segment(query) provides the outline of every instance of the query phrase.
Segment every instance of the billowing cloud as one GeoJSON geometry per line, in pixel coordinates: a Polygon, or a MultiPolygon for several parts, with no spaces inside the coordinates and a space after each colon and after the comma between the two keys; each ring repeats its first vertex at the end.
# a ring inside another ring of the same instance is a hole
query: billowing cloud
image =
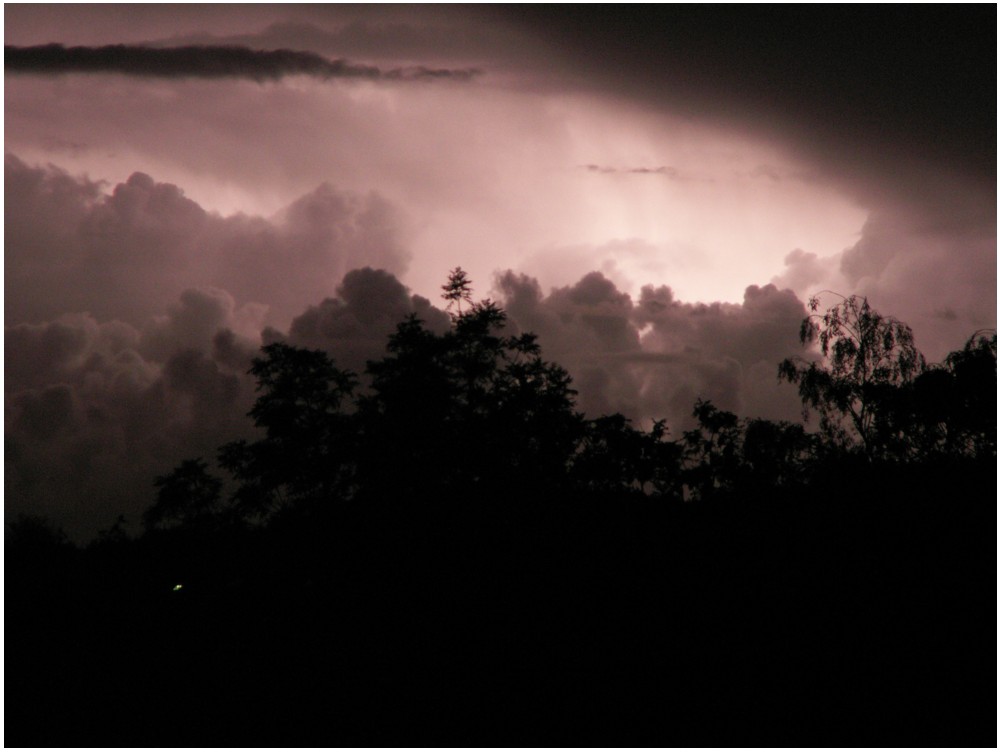
{"type": "Polygon", "coordinates": [[[799,405],[793,389],[777,383],[777,363],[784,358],[799,353],[798,328],[806,313],[803,303],[790,290],[780,290],[771,284],[761,287],[753,285],[746,289],[742,304],[716,303],[684,303],[677,301],[669,287],[643,287],[633,319],[644,330],[642,344],[645,352],[663,357],[661,367],[649,373],[643,387],[646,410],[655,413],[657,405],[664,414],[677,415],[678,410],[688,410],[693,398],[712,399],[719,407],[753,417],[796,419],[799,405]]]}
{"type": "Polygon", "coordinates": [[[245,415],[252,401],[253,386],[246,374],[253,343],[240,340],[229,327],[240,325],[237,311],[220,317],[217,306],[192,304],[193,299],[212,300],[217,291],[190,291],[172,316],[145,334],[121,321],[100,322],[88,314],[67,314],[45,324],[7,325],[5,335],[5,513],[10,518],[22,513],[43,514],[59,521],[74,537],[87,538],[123,513],[134,522],[151,499],[153,478],[188,456],[213,456],[219,443],[246,434],[249,428],[245,415]],[[193,333],[216,327],[215,339],[234,339],[230,351],[242,345],[243,358],[219,358],[214,347],[197,347],[193,333]]]}
{"type": "Polygon", "coordinates": [[[384,354],[387,338],[408,315],[416,315],[430,330],[440,333],[448,329],[450,320],[447,314],[432,305],[429,300],[418,295],[411,295],[405,286],[388,272],[367,267],[347,273],[337,291],[337,297],[328,298],[316,305],[310,306],[292,322],[287,340],[295,346],[326,350],[334,356],[338,365],[358,373],[363,372],[367,361],[376,359],[384,354]]]}
{"type": "MultiPolygon", "coordinates": [[[[326,350],[340,366],[363,374],[366,362],[384,355],[387,338],[401,320],[413,313],[435,332],[446,331],[450,317],[427,299],[413,294],[389,272],[366,267],[346,273],[334,294],[313,305],[301,304],[286,333],[266,325],[261,304],[238,304],[228,291],[214,287],[189,288],[140,327],[117,319],[101,320],[88,313],[66,313],[44,323],[13,323],[6,327],[7,514],[43,513],[61,521],[72,535],[85,538],[123,513],[134,522],[152,497],[152,479],[190,456],[213,458],[219,444],[253,433],[246,415],[256,394],[248,368],[261,343],[282,339],[295,345],[326,350]]],[[[769,286],[747,288],[744,304],[682,304],[667,287],[645,287],[637,302],[599,272],[586,274],[574,284],[543,294],[537,280],[508,271],[495,282],[508,314],[510,332],[537,332],[545,357],[568,368],[579,393],[579,408],[592,416],[620,411],[637,420],[667,418],[675,433],[688,426],[694,399],[705,396],[723,407],[771,417],[793,417],[796,403],[791,387],[776,387],[776,362],[795,351],[797,326],[804,309],[792,293],[769,286]]]]}
{"type": "MultiPolygon", "coordinates": [[[[371,264],[398,273],[405,269],[409,257],[403,246],[407,222],[397,209],[377,194],[342,193],[326,183],[297,200],[272,219],[239,214],[225,217],[204,210],[177,187],[138,172],[106,194],[100,184],[72,177],[54,167],[31,167],[9,154],[5,160],[5,315],[7,322],[44,322],[66,312],[88,311],[100,320],[119,319],[141,327],[150,316],[158,315],[187,287],[209,285],[226,291],[241,304],[266,304],[268,323],[285,327],[305,301],[326,298],[349,269],[371,264]]],[[[252,315],[264,316],[261,307],[252,315]]]]}
{"type": "Polygon", "coordinates": [[[479,73],[473,69],[450,69],[415,66],[383,70],[375,66],[352,63],[342,59],[331,60],[314,53],[287,49],[258,50],[237,46],[207,46],[153,47],[120,44],[92,47],[47,44],[27,47],[4,45],[6,72],[52,75],[66,73],[116,73],[133,76],[175,78],[244,78],[260,82],[277,80],[289,75],[302,75],[323,79],[352,79],[403,81],[442,79],[467,80],[479,73]]]}
{"type": "Polygon", "coordinates": [[[537,333],[546,356],[567,367],[574,378],[581,408],[592,415],[619,411],[637,420],[666,418],[676,432],[691,425],[691,408],[698,397],[712,400],[719,406],[742,414],[780,419],[796,419],[799,405],[794,390],[777,382],[777,362],[800,351],[797,333],[806,308],[790,290],[779,290],[772,285],[747,287],[743,304],[678,302],[669,287],[645,286],[636,302],[602,274],[593,271],[574,285],[555,289],[546,297],[535,279],[509,272],[499,276],[495,285],[516,327],[537,333]]]}
{"type": "MultiPolygon", "coordinates": [[[[296,345],[327,350],[341,366],[362,372],[366,361],[382,355],[387,337],[402,318],[414,313],[436,331],[444,331],[449,318],[428,299],[412,293],[391,271],[374,268],[383,260],[401,267],[396,213],[383,199],[340,193],[327,185],[301,198],[273,219],[207,213],[178,188],[139,174],[107,193],[103,185],[50,168],[32,168],[7,157],[8,314],[6,344],[7,513],[45,513],[60,521],[77,537],[87,537],[122,513],[134,520],[152,496],[151,480],[188,456],[212,457],[218,445],[251,431],[246,415],[255,395],[247,370],[261,343],[281,338],[296,345]],[[320,280],[307,272],[325,270],[320,280]]],[[[693,401],[702,397],[743,415],[796,420],[800,407],[793,388],[776,380],[776,363],[801,351],[796,333],[806,308],[794,291],[836,280],[871,293],[874,303],[913,301],[923,281],[948,253],[967,262],[949,281],[957,286],[949,304],[930,314],[943,332],[989,320],[989,313],[970,292],[996,271],[975,262],[989,256],[989,229],[969,233],[962,244],[932,223],[919,235],[888,215],[870,220],[858,242],[843,254],[822,258],[799,249],[786,257],[785,284],[746,287],[742,303],[682,303],[668,285],[646,285],[635,298],[598,270],[545,293],[536,278],[509,271],[496,277],[495,290],[509,314],[511,330],[537,332],[545,356],[570,370],[582,409],[590,416],[620,411],[639,421],[666,418],[674,435],[690,426],[693,401]],[[911,287],[899,285],[916,258],[925,262],[912,269],[911,287]]],[[[655,256],[656,248],[636,241],[604,250],[655,256]]]]}
{"type": "Polygon", "coordinates": [[[217,335],[224,330],[227,338],[239,337],[246,341],[257,341],[264,325],[266,306],[257,302],[238,307],[228,291],[210,287],[197,289],[188,289],[182,292],[178,302],[168,306],[166,315],[153,317],[144,329],[139,348],[140,352],[146,357],[162,362],[175,350],[179,348],[201,351],[209,351],[217,345],[217,335]]]}
{"type": "MultiPolygon", "coordinates": [[[[346,354],[345,360],[359,369],[382,348],[396,316],[415,311],[431,320],[436,312],[425,299],[410,295],[389,272],[344,272],[369,263],[399,271],[407,260],[400,237],[403,221],[393,207],[378,196],[344,193],[325,185],[295,201],[275,217],[222,216],[204,210],[176,187],[137,173],[112,189],[51,167],[30,167],[10,154],[5,160],[6,320],[5,358],[6,514],[48,514],[76,537],[87,538],[123,513],[134,522],[152,497],[152,479],[188,456],[214,457],[217,446],[252,430],[246,416],[255,394],[247,371],[269,325],[285,328],[310,300],[328,299],[320,307],[327,319],[353,317],[355,351],[344,339],[320,342],[346,354]]],[[[294,335],[307,331],[308,310],[292,328],[294,335]]],[[[318,339],[331,330],[316,326],[318,339]]]]}
{"type": "MultiPolygon", "coordinates": [[[[619,269],[636,283],[668,283],[688,299],[738,301],[749,280],[765,280],[781,268],[781,259],[796,246],[825,255],[845,247],[865,220],[865,212],[820,184],[766,183],[745,175],[761,162],[796,171],[773,147],[677,118],[652,115],[632,106],[614,106],[590,97],[526,89],[491,76],[476,86],[386,86],[364,81],[344,87],[300,76],[280,86],[259,86],[248,80],[179,80],[97,76],[43,77],[7,76],[7,147],[31,163],[53,161],[72,171],[123,183],[137,170],[178,186],[204,209],[230,215],[241,211],[267,217],[326,180],[342,191],[365,195],[372,189],[412,218],[408,247],[416,260],[403,279],[419,293],[432,298],[448,269],[460,263],[478,280],[487,281],[498,268],[512,267],[535,275],[540,272],[519,262],[547,249],[599,247],[635,239],[658,248],[657,270],[631,268],[632,258],[618,261],[619,269]],[[687,181],[656,174],[594,174],[578,166],[589,163],[630,168],[669,166],[687,181]]],[[[573,275],[602,267],[580,257],[569,265],[573,275]]],[[[573,278],[543,279],[543,284],[569,284],[573,278]]]]}
{"type": "MultiPolygon", "coordinates": [[[[955,215],[945,206],[917,214],[903,206],[874,213],[865,224],[857,242],[840,253],[824,257],[798,250],[786,256],[784,272],[773,279],[775,284],[793,289],[804,298],[825,291],[841,295],[863,294],[876,309],[908,323],[915,332],[917,346],[933,362],[959,347],[976,331],[996,326],[996,248],[995,213],[992,222],[973,221],[978,213],[956,227],[945,220],[955,215]]],[[[835,295],[820,296],[826,302],[835,303],[835,295]]]]}
{"type": "Polygon", "coordinates": [[[795,249],[784,258],[785,268],[781,274],[774,277],[771,282],[782,287],[786,287],[803,293],[810,290],[817,291],[825,287],[829,289],[848,289],[846,282],[840,274],[841,260],[842,254],[834,254],[821,258],[817,254],[807,252],[802,249],[795,249]]]}
{"type": "Polygon", "coordinates": [[[38,6],[11,6],[4,41],[22,48],[55,40],[89,48],[46,47],[55,60],[79,55],[129,75],[18,75],[8,51],[5,109],[6,397],[8,511],[46,512],[79,534],[147,503],[152,476],[245,431],[254,388],[245,370],[260,344],[277,338],[330,351],[340,365],[357,369],[380,352],[397,318],[414,313],[439,328],[447,318],[432,304],[448,269],[461,264],[480,286],[502,269],[495,291],[509,311],[512,329],[538,332],[545,356],[568,367],[585,411],[667,419],[677,435],[699,396],[747,416],[798,417],[794,388],[776,381],[776,361],[801,351],[797,336],[805,298],[824,289],[868,295],[875,308],[912,324],[920,347],[932,361],[996,320],[995,120],[981,115],[995,110],[995,10],[980,6],[945,15],[906,8],[888,18],[832,9],[808,17],[783,11],[646,7],[608,16],[576,9],[260,6],[67,6],[55,15],[38,6]],[[397,78],[458,78],[480,66],[490,71],[474,85],[383,85],[397,78]]]}
{"type": "Polygon", "coordinates": [[[388,271],[363,268],[347,273],[332,296],[311,307],[303,300],[287,335],[266,325],[261,304],[238,304],[228,291],[213,287],[186,288],[160,315],[150,317],[141,328],[117,319],[101,321],[89,313],[66,313],[44,323],[7,324],[5,334],[6,515],[11,518],[21,513],[45,514],[59,521],[71,535],[85,539],[123,514],[134,523],[153,497],[152,480],[186,458],[201,456],[212,461],[219,445],[254,432],[247,415],[255,397],[255,385],[248,370],[262,343],[281,338],[299,346],[326,349],[341,366],[362,374],[367,360],[383,355],[388,336],[407,315],[415,314],[438,333],[449,327],[449,315],[408,290],[388,271]]]}

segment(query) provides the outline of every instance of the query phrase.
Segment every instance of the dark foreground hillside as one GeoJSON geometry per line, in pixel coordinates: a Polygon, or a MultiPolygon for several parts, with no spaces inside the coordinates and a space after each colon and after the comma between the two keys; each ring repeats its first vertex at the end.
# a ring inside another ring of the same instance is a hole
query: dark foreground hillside
{"type": "Polygon", "coordinates": [[[801,497],[721,500],[700,506],[635,502],[526,499],[474,515],[442,505],[438,521],[393,509],[394,526],[375,512],[337,514],[324,528],[269,529],[250,539],[198,539],[179,534],[37,561],[7,556],[6,637],[7,744],[44,746],[685,745],[982,746],[994,737],[995,578],[994,467],[961,467],[939,474],[861,477],[801,497]]]}
{"type": "Polygon", "coordinates": [[[20,520],[6,538],[6,744],[23,746],[988,746],[995,741],[995,655],[996,339],[975,338],[940,367],[926,367],[902,326],[849,299],[816,327],[833,347],[827,364],[786,362],[781,368],[823,420],[818,435],[793,425],[741,419],[700,401],[694,410],[700,427],[670,441],[659,424],[643,432],[618,415],[588,421],[576,413],[566,372],[542,360],[531,335],[502,336],[503,313],[490,303],[471,305],[455,275],[448,288],[460,303],[449,334],[432,335],[413,319],[400,325],[383,360],[369,365],[364,391],[322,353],[271,344],[253,364],[261,392],[252,414],[261,438],[224,445],[215,464],[193,459],[157,481],[157,496],[138,539],[112,531],[80,550],[40,520],[20,520]],[[843,321],[861,333],[853,346],[836,329],[843,321]]]}

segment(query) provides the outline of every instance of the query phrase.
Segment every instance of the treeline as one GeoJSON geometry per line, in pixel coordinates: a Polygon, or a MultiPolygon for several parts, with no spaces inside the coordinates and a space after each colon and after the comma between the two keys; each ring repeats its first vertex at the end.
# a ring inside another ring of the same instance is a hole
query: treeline
{"type": "Polygon", "coordinates": [[[421,502],[470,506],[494,500],[515,503],[522,497],[641,496],[676,502],[808,486],[817,475],[873,464],[898,471],[903,464],[996,461],[996,336],[976,335],[939,365],[927,366],[907,325],[874,312],[866,301],[851,296],[819,316],[817,298],[800,334],[804,344],[818,342],[824,359],[781,362],[779,377],[798,385],[805,409],[819,415],[819,432],[809,433],[801,424],[742,418],[700,400],[694,408],[697,427],[672,440],[663,421],[644,431],[619,414],[589,420],[575,410],[570,378],[562,368],[543,359],[533,334],[504,335],[506,316],[492,301],[472,302],[467,276],[458,268],[444,288],[454,324],[449,332],[434,335],[412,316],[389,339],[386,358],[368,364],[365,389],[357,375],[338,369],[326,353],[277,343],[265,346],[251,368],[260,394],[250,415],[263,435],[256,442],[239,441],[221,447],[217,460],[227,479],[215,477],[204,459],[190,460],[157,482],[159,497],[144,519],[148,528],[265,521],[286,513],[309,513],[331,504],[350,502],[406,505],[421,502]]]}
{"type": "Polygon", "coordinates": [[[673,438],[662,421],[642,429],[620,415],[590,418],[577,413],[569,374],[543,358],[533,334],[507,334],[503,309],[472,298],[469,280],[459,268],[444,287],[453,326],[436,335],[411,316],[390,336],[385,357],[368,365],[364,379],[338,368],[325,352],[273,343],[252,362],[259,393],[251,414],[259,435],[221,447],[217,457],[191,459],[159,479],[138,539],[113,526],[84,550],[75,548],[41,520],[21,520],[7,535],[7,697],[15,735],[26,744],[364,746],[764,746],[805,745],[978,746],[992,735],[993,704],[970,689],[988,676],[995,632],[992,571],[996,452],[996,336],[979,333],[939,365],[927,366],[907,327],[852,296],[821,314],[816,300],[800,334],[823,357],[780,363],[779,376],[795,384],[819,427],[738,417],[705,401],[695,404],[696,427],[673,438]]]}

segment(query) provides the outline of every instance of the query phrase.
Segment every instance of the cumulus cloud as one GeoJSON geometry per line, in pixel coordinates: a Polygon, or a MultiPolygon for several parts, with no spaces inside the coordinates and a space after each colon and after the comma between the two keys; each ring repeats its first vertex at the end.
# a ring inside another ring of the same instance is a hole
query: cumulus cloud
{"type": "MultiPolygon", "coordinates": [[[[255,393],[246,371],[261,342],[277,339],[328,350],[341,366],[361,371],[366,360],[379,356],[397,320],[413,312],[440,331],[448,319],[425,298],[412,294],[395,276],[406,266],[406,222],[393,206],[376,195],[346,193],[325,185],[293,202],[275,217],[213,215],[177,188],[139,173],[113,188],[51,168],[29,167],[10,155],[6,161],[7,326],[6,415],[7,515],[28,511],[50,515],[78,537],[86,538],[124,512],[133,521],[152,496],[151,480],[186,457],[212,457],[218,445],[252,430],[245,416],[255,393]]],[[[591,415],[620,411],[637,420],[666,417],[675,436],[691,424],[691,407],[699,396],[744,415],[797,420],[799,404],[792,386],[777,383],[776,364],[783,357],[802,352],[796,336],[806,293],[823,287],[868,293],[875,307],[914,324],[923,351],[935,360],[974,330],[992,324],[995,296],[995,230],[966,224],[962,232],[932,216],[921,222],[900,211],[875,214],[845,254],[824,257],[801,249],[786,256],[786,272],[771,285],[746,287],[742,303],[684,303],[665,285],[648,286],[632,296],[613,265],[545,292],[536,279],[507,272],[495,284],[511,318],[511,329],[537,332],[545,356],[570,369],[581,408],[591,415]]],[[[653,244],[637,240],[566,250],[566,270],[582,257],[599,263],[631,259],[630,271],[662,255],[653,244]]]]}
{"type": "MultiPolygon", "coordinates": [[[[618,266],[637,283],[668,282],[689,299],[738,299],[748,281],[765,281],[794,246],[825,254],[842,248],[863,221],[864,213],[816,187],[781,184],[761,188],[735,172],[763,162],[792,169],[773,148],[676,118],[664,119],[631,107],[610,109],[603,101],[577,94],[557,98],[496,79],[479,86],[332,86],[302,76],[281,86],[258,86],[249,81],[144,79],[133,77],[76,76],[72,78],[8,76],[7,143],[27,161],[55,160],[73,170],[124,182],[136,168],[181,187],[204,208],[269,215],[324,180],[360,193],[374,187],[413,217],[413,264],[404,279],[430,298],[448,268],[459,262],[479,279],[487,280],[501,264],[541,276],[544,284],[569,284],[573,278],[547,279],[538,270],[520,265],[519,258],[549,247],[602,246],[616,239],[640,239],[661,249],[656,258],[670,267],[662,274],[618,266]],[[678,180],[652,174],[593,175],[576,166],[589,162],[626,168],[669,166],[698,180],[678,180]],[[50,151],[54,139],[87,145],[79,155],[50,151]]],[[[581,257],[570,264],[573,273],[606,268],[581,257]]]]}
{"type": "Polygon", "coordinates": [[[232,328],[245,327],[241,311],[233,308],[217,290],[189,290],[175,308],[144,333],[122,321],[99,322],[89,314],[66,314],[48,323],[7,325],[5,333],[5,513],[9,518],[20,513],[45,514],[60,522],[74,537],[87,538],[123,513],[134,521],[151,499],[152,479],[188,456],[213,456],[217,445],[251,430],[245,417],[253,398],[253,385],[246,373],[250,358],[260,344],[236,334],[232,328]]]}
{"type": "MultiPolygon", "coordinates": [[[[398,273],[405,269],[409,258],[404,246],[408,223],[396,207],[374,192],[364,195],[340,191],[325,183],[272,218],[239,214],[224,217],[204,210],[178,187],[138,172],[106,194],[102,184],[71,176],[54,167],[31,167],[9,153],[5,159],[5,317],[8,322],[48,321],[65,312],[88,311],[101,320],[118,319],[142,327],[150,316],[160,314],[187,287],[212,286],[226,291],[242,305],[253,303],[268,306],[268,324],[285,327],[306,301],[325,298],[348,270],[371,264],[398,273]]],[[[260,317],[264,312],[259,306],[245,315],[260,317]]]]}
{"type": "Polygon", "coordinates": [[[343,276],[351,268],[373,264],[398,272],[405,267],[404,221],[394,207],[376,194],[357,195],[322,185],[272,218],[208,213],[175,186],[138,173],[113,188],[48,167],[31,167],[9,154],[5,161],[6,328],[5,355],[6,514],[48,514],[79,539],[90,536],[124,512],[133,522],[152,497],[152,479],[190,456],[213,457],[218,445],[253,430],[246,417],[255,391],[247,371],[269,325],[286,327],[309,301],[329,298],[338,287],[343,298],[326,301],[357,319],[357,353],[373,357],[389,332],[388,318],[403,312],[433,313],[428,301],[412,296],[387,272],[343,276]]]}
{"type": "Polygon", "coordinates": [[[703,249],[684,242],[653,243],[639,238],[612,239],[602,244],[585,243],[568,245],[554,245],[540,248],[518,264],[517,270],[537,279],[543,287],[560,287],[573,284],[579,279],[581,270],[597,270],[624,292],[637,291],[639,286],[650,281],[690,275],[695,270],[707,271],[712,263],[704,258],[703,249]]]}
{"type": "Polygon", "coordinates": [[[761,287],[753,285],[746,289],[742,304],[716,303],[684,303],[676,300],[669,287],[644,286],[636,306],[635,323],[644,328],[642,343],[645,352],[667,356],[660,367],[649,371],[642,386],[646,410],[676,415],[679,410],[689,410],[694,398],[711,399],[720,407],[745,415],[791,420],[797,418],[799,404],[793,389],[777,383],[776,366],[783,358],[800,352],[798,328],[807,311],[791,290],[780,290],[771,284],[761,287]]]}
{"type": "MultiPolygon", "coordinates": [[[[134,520],[152,496],[151,480],[188,456],[213,457],[218,445],[252,431],[246,416],[255,394],[247,369],[262,343],[279,339],[329,352],[340,366],[362,373],[366,361],[381,356],[388,336],[403,317],[414,313],[436,332],[445,330],[449,318],[428,299],[412,293],[397,276],[407,265],[408,223],[394,206],[376,194],[349,193],[324,184],[271,217],[208,213],[176,186],[140,173],[113,187],[49,167],[31,167],[10,154],[5,161],[7,513],[47,513],[84,538],[124,513],[134,520]]],[[[509,313],[511,330],[536,332],[546,357],[568,368],[579,393],[579,407],[591,416],[619,411],[639,421],[666,418],[675,435],[691,425],[691,406],[699,396],[743,415],[795,420],[800,412],[794,388],[777,382],[776,363],[802,351],[797,336],[806,293],[826,286],[869,294],[875,307],[915,324],[919,344],[933,360],[961,344],[961,336],[991,323],[995,291],[995,230],[972,224],[961,233],[930,216],[923,224],[899,211],[874,214],[855,243],[843,253],[824,257],[800,249],[786,256],[786,271],[770,285],[746,287],[742,303],[683,303],[668,285],[646,285],[637,294],[614,264],[628,261],[630,276],[663,256],[658,246],[636,239],[597,246],[554,248],[535,261],[569,270],[582,259],[596,271],[561,282],[545,293],[537,278],[508,271],[496,278],[495,291],[509,313]],[[940,353],[927,345],[943,342],[940,353]]]]}
{"type": "MultiPolygon", "coordinates": [[[[295,345],[326,350],[340,366],[362,374],[367,361],[384,355],[387,337],[404,317],[414,314],[436,333],[448,328],[449,316],[427,299],[413,294],[391,272],[365,267],[347,273],[332,295],[313,305],[302,305],[285,333],[266,324],[260,304],[239,304],[228,291],[210,286],[188,288],[141,327],[117,319],[101,320],[89,313],[66,313],[43,323],[9,323],[6,328],[6,417],[7,514],[43,513],[61,522],[74,537],[87,538],[122,514],[135,521],[153,496],[152,479],[190,456],[214,457],[218,445],[254,432],[247,415],[256,393],[247,370],[262,343],[281,339],[295,345]]],[[[513,332],[537,332],[545,356],[569,369],[579,394],[579,408],[592,416],[620,411],[637,420],[667,418],[675,433],[689,426],[694,399],[705,396],[725,408],[771,417],[795,417],[797,403],[792,388],[776,386],[776,361],[797,349],[796,331],[804,309],[793,293],[769,287],[748,287],[743,304],[687,304],[676,301],[669,287],[645,287],[636,301],[598,271],[586,274],[574,284],[543,292],[536,279],[508,271],[495,281],[513,332]]]]}
{"type": "Polygon", "coordinates": [[[785,270],[772,279],[772,283],[780,287],[786,287],[802,293],[829,285],[830,289],[847,289],[846,281],[840,277],[841,253],[819,258],[818,254],[806,252],[802,249],[795,249],[784,258],[785,270]],[[845,282],[842,286],[839,282],[845,282]]]}
{"type": "Polygon", "coordinates": [[[926,207],[919,214],[911,208],[895,206],[873,213],[864,226],[857,241],[841,253],[823,257],[797,249],[785,258],[785,271],[772,280],[776,285],[789,287],[804,298],[827,290],[843,295],[857,294],[866,296],[875,309],[905,321],[914,329],[917,345],[932,362],[959,348],[974,331],[996,326],[996,246],[995,219],[983,222],[983,213],[976,211],[957,228],[947,219],[954,216],[950,206],[926,207]]]}
{"type": "Polygon", "coordinates": [[[350,79],[407,81],[441,79],[468,80],[479,73],[473,69],[451,69],[416,66],[383,70],[375,66],[351,63],[343,59],[330,60],[316,53],[286,49],[270,50],[257,50],[239,46],[207,46],[153,47],[120,44],[93,47],[48,44],[33,46],[4,46],[6,72],[52,75],[66,73],[116,73],[133,76],[175,78],[243,78],[260,82],[277,80],[289,75],[303,75],[321,79],[350,79]]]}
{"type": "Polygon", "coordinates": [[[139,348],[144,356],[162,362],[174,349],[183,348],[198,351],[208,351],[215,347],[235,346],[239,338],[245,341],[257,341],[263,326],[266,305],[253,303],[238,307],[233,298],[227,291],[208,287],[200,289],[187,289],[180,296],[179,302],[169,305],[166,315],[154,317],[145,327],[139,348]],[[224,342],[217,339],[219,332],[224,332],[224,342]]]}
{"type": "Polygon", "coordinates": [[[447,314],[431,304],[429,300],[418,295],[411,295],[406,287],[388,272],[367,267],[347,273],[337,291],[337,297],[328,298],[316,305],[310,306],[292,322],[287,340],[296,346],[327,350],[334,356],[338,365],[358,373],[362,372],[368,360],[376,359],[384,353],[387,338],[408,315],[416,315],[430,330],[441,333],[447,330],[450,320],[447,314]]]}
{"type": "Polygon", "coordinates": [[[378,355],[399,318],[414,312],[440,331],[448,317],[423,298],[412,295],[390,272],[364,268],[344,276],[349,269],[377,265],[396,272],[405,267],[403,221],[395,208],[378,196],[343,193],[326,184],[292,203],[275,217],[221,216],[204,210],[177,187],[138,173],[113,188],[48,167],[31,167],[9,154],[5,161],[6,319],[5,358],[6,514],[48,514],[76,537],[85,539],[123,513],[134,522],[151,499],[153,478],[191,456],[214,457],[218,445],[253,431],[246,415],[254,399],[254,384],[247,371],[262,342],[290,324],[290,338],[297,343],[330,349],[341,364],[363,371],[365,360],[378,355]]]}
{"type": "Polygon", "coordinates": [[[153,497],[152,480],[186,458],[201,456],[211,460],[222,443],[254,433],[247,414],[255,398],[255,384],[247,372],[262,343],[280,338],[299,346],[326,349],[339,365],[363,373],[366,361],[383,355],[387,337],[404,317],[414,313],[432,329],[441,333],[450,325],[448,315],[409,290],[387,271],[364,268],[347,273],[333,295],[306,309],[292,321],[288,335],[265,325],[261,305],[238,305],[227,291],[212,287],[185,289],[162,315],[151,317],[141,329],[119,320],[100,321],[89,313],[66,313],[49,322],[7,324],[5,334],[6,515],[12,517],[20,513],[44,514],[58,520],[72,536],[85,540],[123,514],[134,523],[153,497]]]}
{"type": "Polygon", "coordinates": [[[573,286],[554,288],[547,297],[533,278],[508,272],[497,277],[496,288],[517,328],[536,332],[546,355],[569,369],[579,393],[579,406],[591,415],[618,411],[638,420],[665,418],[676,431],[691,426],[691,411],[696,398],[712,399],[720,407],[749,415],[791,420],[798,416],[798,402],[793,389],[777,383],[776,366],[782,358],[799,352],[797,333],[806,308],[790,290],[779,290],[772,285],[747,287],[742,304],[693,304],[676,301],[670,287],[645,286],[636,302],[598,271],[586,275],[573,286]]]}
{"type": "Polygon", "coordinates": [[[667,418],[677,433],[699,395],[745,415],[796,418],[794,388],[776,383],[776,361],[800,351],[797,334],[806,296],[823,289],[868,295],[876,309],[910,322],[927,357],[937,359],[977,329],[996,325],[995,124],[979,115],[995,106],[994,39],[976,14],[953,16],[955,33],[939,32],[940,21],[905,10],[889,24],[903,44],[887,51],[879,24],[857,26],[854,12],[832,19],[799,19],[776,47],[770,13],[724,30],[708,14],[618,14],[611,34],[603,14],[532,18],[536,11],[367,9],[344,6],[148,8],[123,24],[121,8],[70,6],[55,15],[15,5],[8,15],[8,39],[23,46],[58,39],[117,47],[6,49],[8,74],[36,55],[35,68],[116,70],[129,76],[7,76],[8,147],[33,159],[56,153],[76,170],[116,177],[111,185],[7,157],[5,163],[7,512],[34,509],[90,531],[149,500],[151,477],[244,431],[253,388],[245,372],[260,343],[277,338],[329,350],[341,365],[358,369],[382,347],[397,318],[414,312],[434,328],[446,325],[445,315],[400,283],[414,248],[417,261],[404,281],[431,296],[448,268],[460,262],[481,283],[493,269],[510,265],[532,276],[504,273],[496,284],[515,329],[537,331],[546,356],[569,368],[588,414],[622,411],[634,418],[667,418]],[[327,79],[367,82],[436,76],[413,62],[443,63],[446,77],[461,78],[485,60],[492,74],[489,86],[331,86],[327,79]],[[839,49],[835,66],[810,64],[814,32],[829,25],[839,49]],[[219,215],[208,208],[252,206],[259,213],[219,215]],[[672,28],[672,43],[635,44],[672,28]],[[252,84],[297,74],[282,87],[252,84]],[[595,42],[621,59],[610,68],[595,42]],[[712,131],[708,123],[734,128],[745,136],[712,131]],[[928,56],[925,31],[941,36],[928,56]],[[341,56],[370,61],[378,67],[347,64],[341,56]]]}

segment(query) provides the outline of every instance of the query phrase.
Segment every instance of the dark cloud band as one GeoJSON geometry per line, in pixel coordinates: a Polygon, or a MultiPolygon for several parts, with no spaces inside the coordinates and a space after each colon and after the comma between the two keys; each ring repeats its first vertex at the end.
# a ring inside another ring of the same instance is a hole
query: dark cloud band
{"type": "Polygon", "coordinates": [[[135,76],[177,78],[242,78],[257,81],[277,80],[289,75],[304,75],[323,79],[346,78],[377,80],[423,80],[442,79],[469,80],[480,72],[473,69],[438,69],[416,66],[383,70],[375,66],[352,63],[342,59],[328,59],[314,53],[284,49],[272,50],[258,50],[237,46],[191,46],[160,48],[126,45],[112,45],[97,47],[65,47],[61,43],[26,47],[5,46],[5,70],[12,73],[55,74],[79,72],[86,73],[118,73],[135,76]]]}
{"type": "Polygon", "coordinates": [[[665,165],[654,167],[641,166],[637,167],[623,168],[594,164],[587,164],[580,167],[592,173],[605,174],[616,174],[657,175],[676,181],[705,180],[705,178],[697,178],[681,173],[677,168],[665,165]]]}

